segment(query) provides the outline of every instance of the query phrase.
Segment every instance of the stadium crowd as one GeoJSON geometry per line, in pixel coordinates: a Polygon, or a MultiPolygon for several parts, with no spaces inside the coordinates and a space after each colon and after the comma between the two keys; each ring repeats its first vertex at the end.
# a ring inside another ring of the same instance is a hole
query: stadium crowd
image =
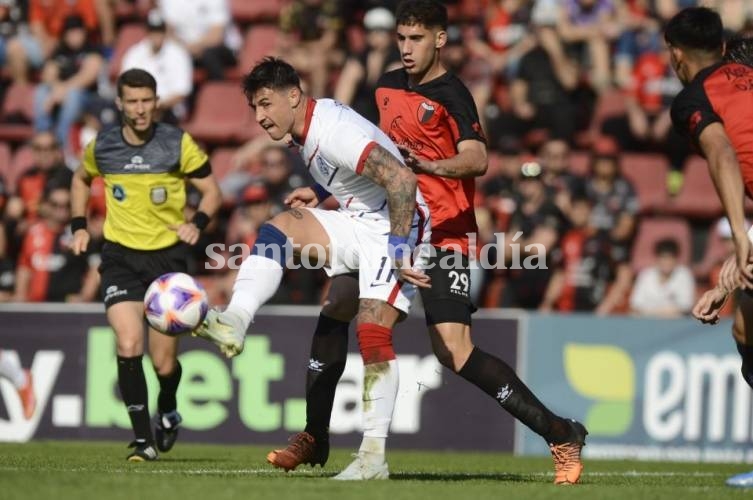
{"type": "MultiPolygon", "coordinates": [[[[505,254],[492,256],[496,267],[474,271],[474,299],[479,306],[621,314],[677,316],[690,312],[698,288],[715,284],[722,260],[733,252],[731,234],[704,163],[672,129],[668,106],[682,87],[673,74],[661,34],[663,24],[680,9],[698,3],[718,9],[730,34],[753,31],[753,0],[459,0],[447,2],[452,19],[442,57],[471,90],[481,115],[490,153],[488,173],[477,180],[476,210],[479,223],[478,248],[497,239],[496,234],[520,235],[521,248],[538,242],[546,250],[548,269],[516,269],[505,254]]],[[[305,0],[0,0],[0,53],[2,96],[0,115],[0,301],[98,301],[96,248],[86,257],[72,256],[68,186],[85,144],[101,129],[118,123],[113,83],[121,71],[137,66],[148,70],[157,78],[162,120],[182,125],[208,151],[225,200],[222,211],[196,247],[192,270],[206,287],[214,304],[226,302],[235,275],[223,263],[253,243],[260,224],[285,207],[283,201],[289,191],[309,182],[305,168],[285,144],[272,143],[252,120],[239,85],[240,75],[265,55],[274,54],[289,60],[305,77],[307,90],[313,97],[333,96],[375,122],[378,118],[374,84],[384,71],[401,66],[393,34],[395,1],[305,0]]],[[[327,281],[323,271],[291,271],[274,301],[297,304],[320,303],[327,281]]],[[[103,185],[94,184],[89,230],[101,240],[104,202],[103,185]]]]}

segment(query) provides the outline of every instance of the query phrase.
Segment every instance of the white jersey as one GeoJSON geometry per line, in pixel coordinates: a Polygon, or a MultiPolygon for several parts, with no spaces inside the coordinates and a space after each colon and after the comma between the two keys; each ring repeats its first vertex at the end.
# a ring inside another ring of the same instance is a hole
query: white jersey
{"type": "MultiPolygon", "coordinates": [[[[300,153],[309,172],[315,181],[330,192],[340,204],[340,210],[360,218],[389,220],[386,190],[371,180],[359,175],[370,152],[377,144],[391,153],[402,163],[402,156],[393,142],[376,126],[349,107],[331,99],[310,99],[307,106],[305,123],[300,153]]],[[[428,212],[421,194],[417,188],[416,201],[421,210],[428,212]]],[[[414,225],[418,219],[418,215],[414,215],[414,225]]]]}

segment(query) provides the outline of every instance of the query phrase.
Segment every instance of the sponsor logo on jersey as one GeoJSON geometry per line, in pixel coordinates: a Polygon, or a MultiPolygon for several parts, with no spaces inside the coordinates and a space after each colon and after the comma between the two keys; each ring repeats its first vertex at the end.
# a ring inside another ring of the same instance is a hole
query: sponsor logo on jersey
{"type": "Polygon", "coordinates": [[[147,163],[144,163],[144,158],[138,155],[136,155],[131,158],[130,162],[124,166],[124,170],[130,170],[147,171],[151,169],[151,165],[147,163]]]}

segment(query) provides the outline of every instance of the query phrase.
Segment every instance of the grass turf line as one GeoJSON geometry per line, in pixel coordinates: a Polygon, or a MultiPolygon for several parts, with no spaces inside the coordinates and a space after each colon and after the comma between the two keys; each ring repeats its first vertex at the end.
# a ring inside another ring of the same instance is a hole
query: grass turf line
{"type": "Polygon", "coordinates": [[[351,461],[349,450],[334,450],[326,469],[305,466],[288,475],[266,464],[264,458],[271,447],[202,445],[179,443],[171,453],[161,455],[158,462],[129,464],[124,459],[128,451],[122,443],[49,441],[23,444],[0,444],[0,498],[9,500],[62,499],[90,500],[149,498],[164,500],[207,500],[272,498],[276,500],[341,499],[446,499],[522,498],[529,500],[556,498],[586,500],[619,499],[716,499],[749,497],[753,492],[730,489],[723,484],[729,475],[747,470],[750,466],[735,464],[703,464],[621,461],[587,461],[581,486],[555,487],[552,483],[552,461],[547,458],[516,457],[493,453],[388,451],[391,481],[344,483],[328,479],[351,461]]]}

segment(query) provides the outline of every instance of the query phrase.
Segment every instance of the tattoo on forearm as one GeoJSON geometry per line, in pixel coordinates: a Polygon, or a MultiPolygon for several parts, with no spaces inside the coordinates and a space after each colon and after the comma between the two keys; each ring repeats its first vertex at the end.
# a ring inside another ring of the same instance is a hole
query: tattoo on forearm
{"type": "Polygon", "coordinates": [[[362,174],[384,188],[387,193],[387,201],[390,213],[391,233],[398,236],[409,236],[415,208],[416,184],[415,177],[412,177],[413,182],[406,182],[404,175],[397,175],[404,166],[391,154],[381,146],[376,146],[370,152],[364,164],[362,174]]]}

